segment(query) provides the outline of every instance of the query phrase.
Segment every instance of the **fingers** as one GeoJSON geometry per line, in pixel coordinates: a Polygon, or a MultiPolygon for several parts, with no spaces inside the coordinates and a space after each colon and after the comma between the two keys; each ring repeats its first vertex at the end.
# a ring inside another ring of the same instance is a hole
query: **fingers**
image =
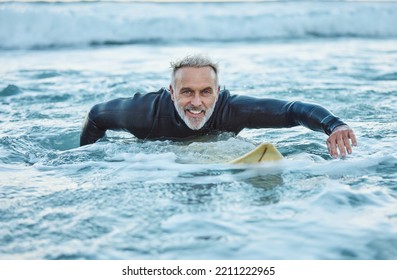
{"type": "Polygon", "coordinates": [[[328,150],[328,153],[332,156],[333,156],[331,148],[331,143],[330,145],[329,138],[326,142],[328,150]]]}
{"type": "Polygon", "coordinates": [[[328,151],[331,156],[336,159],[338,156],[338,150],[341,157],[343,158],[348,154],[346,153],[351,154],[352,153],[352,149],[351,144],[351,142],[353,146],[357,146],[357,141],[356,137],[354,133],[351,129],[342,129],[344,130],[340,130],[333,132],[327,140],[327,145],[328,151]]]}
{"type": "Polygon", "coordinates": [[[351,154],[352,152],[352,150],[349,139],[348,137],[344,137],[343,140],[343,142],[348,154],[351,154]]]}
{"type": "Polygon", "coordinates": [[[336,159],[338,157],[337,146],[336,142],[334,137],[329,137],[327,141],[327,145],[329,153],[332,157],[336,159]]]}
{"type": "Polygon", "coordinates": [[[349,130],[349,138],[351,139],[353,146],[357,146],[358,145],[356,137],[353,131],[351,130],[349,130]]]}
{"type": "MultiPolygon", "coordinates": [[[[336,143],[340,153],[340,154],[343,159],[346,155],[345,146],[345,144],[343,136],[344,135],[340,135],[337,139],[337,143],[336,143]]],[[[337,155],[336,156],[337,158],[337,155]]]]}
{"type": "Polygon", "coordinates": [[[353,139],[351,137],[353,136],[355,138],[353,131],[347,131],[347,133],[343,135],[343,142],[346,149],[348,153],[349,154],[353,153],[352,152],[351,142],[354,146],[353,139]],[[352,132],[352,136],[351,134],[352,132]]]}

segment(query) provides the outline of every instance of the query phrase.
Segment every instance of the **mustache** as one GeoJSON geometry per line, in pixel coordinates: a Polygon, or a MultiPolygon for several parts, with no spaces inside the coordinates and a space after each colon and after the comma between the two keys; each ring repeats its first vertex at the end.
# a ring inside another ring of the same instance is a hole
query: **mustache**
{"type": "Polygon", "coordinates": [[[205,108],[201,107],[202,106],[198,107],[190,105],[187,106],[183,109],[187,110],[196,111],[201,111],[206,112],[205,108]]]}

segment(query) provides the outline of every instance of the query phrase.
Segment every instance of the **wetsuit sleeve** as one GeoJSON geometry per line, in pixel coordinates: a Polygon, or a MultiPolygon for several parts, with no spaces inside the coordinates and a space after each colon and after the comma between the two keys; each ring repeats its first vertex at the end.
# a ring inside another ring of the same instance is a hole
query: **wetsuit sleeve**
{"type": "Polygon", "coordinates": [[[291,127],[301,125],[315,131],[322,131],[329,136],[336,127],[345,124],[338,117],[334,116],[331,112],[317,104],[306,103],[297,101],[290,102],[274,99],[261,99],[244,96],[233,96],[231,101],[230,116],[238,116],[238,122],[241,126],[241,128],[276,128],[291,127]]]}
{"type": "Polygon", "coordinates": [[[125,130],[133,132],[133,126],[134,120],[132,106],[132,99],[126,98],[121,98],[93,106],[87,115],[83,125],[82,132],[80,138],[80,146],[81,146],[93,143],[103,137],[107,129],[116,130],[125,130]]]}

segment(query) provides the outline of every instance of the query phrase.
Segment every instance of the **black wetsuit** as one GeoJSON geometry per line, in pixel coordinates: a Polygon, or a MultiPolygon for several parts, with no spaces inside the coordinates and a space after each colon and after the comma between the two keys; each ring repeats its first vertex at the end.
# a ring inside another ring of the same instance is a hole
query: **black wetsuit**
{"type": "Polygon", "coordinates": [[[191,130],[179,116],[171,99],[169,91],[164,88],[156,92],[142,94],[138,93],[130,98],[121,98],[96,105],[92,108],[87,117],[81,135],[80,146],[92,143],[103,137],[107,129],[128,131],[140,139],[159,139],[182,140],[202,135],[223,132],[231,132],[238,134],[243,128],[278,128],[302,125],[316,131],[322,131],[329,135],[335,127],[346,124],[319,105],[297,102],[290,102],[274,99],[262,99],[238,95],[231,95],[228,90],[221,91],[212,116],[200,130],[191,130]]]}

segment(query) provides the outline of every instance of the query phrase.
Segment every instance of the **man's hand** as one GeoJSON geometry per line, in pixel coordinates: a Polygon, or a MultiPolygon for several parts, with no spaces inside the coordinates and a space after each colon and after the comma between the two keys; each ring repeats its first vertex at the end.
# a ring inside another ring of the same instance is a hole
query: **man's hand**
{"type": "Polygon", "coordinates": [[[341,125],[341,126],[336,127],[330,135],[326,142],[327,144],[328,150],[330,154],[333,158],[337,158],[338,156],[338,150],[343,159],[346,155],[346,150],[348,154],[352,154],[352,150],[350,142],[350,140],[353,146],[357,146],[357,142],[356,137],[353,131],[349,126],[345,125],[341,125]]]}

